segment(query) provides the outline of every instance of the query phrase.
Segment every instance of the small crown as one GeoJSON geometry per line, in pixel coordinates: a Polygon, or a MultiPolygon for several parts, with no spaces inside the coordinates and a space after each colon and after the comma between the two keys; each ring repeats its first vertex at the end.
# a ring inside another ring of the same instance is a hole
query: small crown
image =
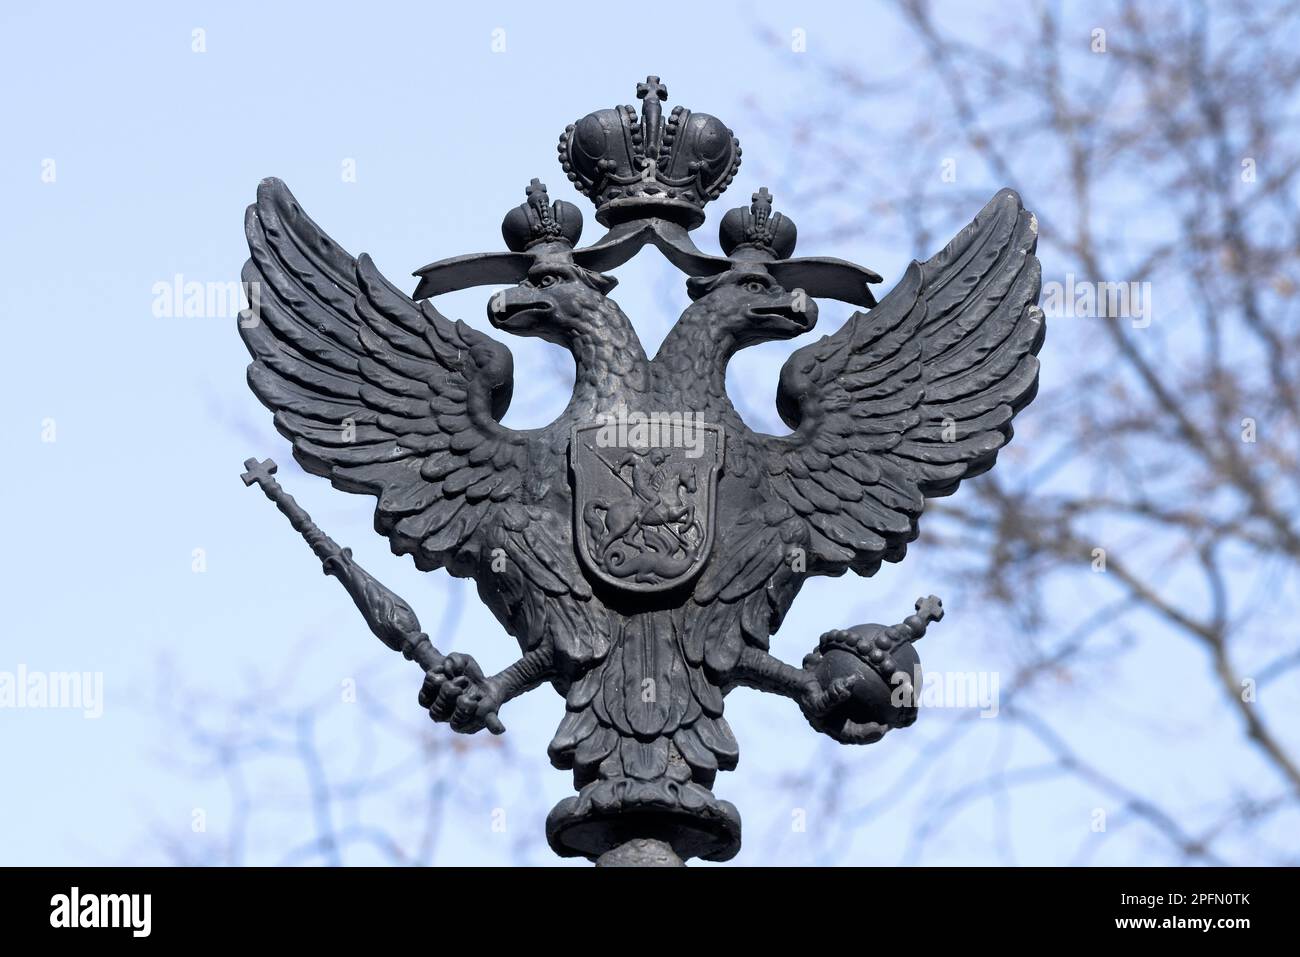
{"type": "Polygon", "coordinates": [[[669,93],[656,75],[637,86],[637,96],[643,101],[640,119],[631,105],[596,111],[567,127],[558,144],[559,159],[568,178],[597,205],[596,219],[606,227],[640,218],[662,217],[692,229],[704,221],[703,207],[724,192],[740,166],[741,148],[733,132],[715,117],[677,106],[665,120],[661,108],[669,93]]]}
{"type": "Polygon", "coordinates": [[[577,206],[562,200],[550,205],[545,185],[535,177],[526,189],[526,201],[506,214],[502,222],[502,233],[508,248],[517,253],[541,244],[565,243],[570,247],[575,246],[582,232],[582,215],[577,206]]]}
{"type": "Polygon", "coordinates": [[[768,260],[789,258],[794,250],[797,238],[797,230],[794,222],[782,214],[772,212],[772,195],[765,186],[752,195],[750,208],[739,207],[732,209],[724,216],[720,226],[719,239],[724,254],[734,259],[768,260]]]}

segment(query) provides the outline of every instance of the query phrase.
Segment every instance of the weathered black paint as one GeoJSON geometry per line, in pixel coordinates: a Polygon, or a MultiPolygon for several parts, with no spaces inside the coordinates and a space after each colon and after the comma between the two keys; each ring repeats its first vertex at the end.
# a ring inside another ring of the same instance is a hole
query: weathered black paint
{"type": "Polygon", "coordinates": [[[664,117],[665,87],[653,76],[637,88],[644,106],[597,111],[567,129],[559,145],[562,166],[610,231],[590,247],[577,247],[583,220],[575,205],[552,201],[537,179],[502,225],[508,251],[454,257],[422,268],[414,299],[384,280],[366,255],[355,259],[322,233],[279,180],[264,180],[245,220],[251,257],[243,278],[259,284],[259,311],[241,317],[240,332],[252,355],[248,380],[304,468],[345,490],[377,496],[376,528],[422,569],[475,578],[482,599],[519,643],[524,656],[499,675],[485,676],[470,655],[437,653],[407,605],[354,564],[270,478],[274,463],[247,462],[246,482],[260,484],[349,591],[375,634],[426,669],[420,703],[458,732],[504,731],[497,713],[509,699],[546,681],[566,698],[567,712],[548,750],[555,767],[572,770],[578,793],[552,810],[546,832],[555,852],[615,863],[731,858],[740,846],[740,816],[711,791],[717,771],[735,768],[739,749],[723,714],[723,697],[741,685],[791,697],[813,727],[844,743],[868,743],[916,719],[915,700],[899,693],[920,675],[913,644],[943,609],[932,596],[900,625],[832,630],[798,669],[768,654],[769,641],[808,575],[873,574],[883,561],[901,561],[927,498],[952,493],[961,480],[988,470],[1012,433],[1011,420],[1034,396],[1042,336],[1035,221],[1012,191],[1001,191],[940,254],[912,266],[878,306],[867,287],[877,274],[834,258],[792,258],[797,233],[763,188],[721,221],[722,258],[702,253],[688,235],[740,166],[740,143],[718,119],[677,108],[664,117]],[[547,428],[519,431],[501,426],[514,382],[510,352],[493,338],[442,316],[426,297],[479,284],[513,284],[488,301],[489,322],[499,331],[544,338],[570,349],[576,364],[575,393],[563,414],[547,428]],[[741,347],[805,334],[816,325],[818,296],[875,308],[793,354],[781,372],[777,409],[794,432],[784,437],[754,433],[739,418],[724,389],[727,363],[741,347]],[[652,360],[610,293],[613,269],[649,243],[687,274],[690,304],[652,360]],[[693,456],[683,434],[638,432],[635,417],[658,414],[694,424],[706,438],[693,456]],[[629,426],[602,444],[597,425],[629,426]]]}

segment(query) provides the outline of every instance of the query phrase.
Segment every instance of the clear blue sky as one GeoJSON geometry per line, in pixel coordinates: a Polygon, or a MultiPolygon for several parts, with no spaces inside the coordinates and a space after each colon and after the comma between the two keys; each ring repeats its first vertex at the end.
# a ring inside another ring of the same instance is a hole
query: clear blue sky
{"type": "MultiPolygon", "coordinates": [[[[509,663],[514,646],[462,583],[418,573],[370,530],[371,499],[344,495],[301,473],[242,380],[247,359],[230,316],[156,317],[155,283],[235,280],[246,255],[241,216],[262,176],[284,178],[313,218],[350,251],[368,251],[391,278],[410,289],[409,271],[439,257],[500,246],[499,221],[533,175],[551,184],[553,197],[578,201],[555,161],[554,141],[564,126],[590,110],[631,100],[635,82],[657,72],[678,102],[722,116],[743,140],[780,149],[783,130],[749,131],[752,98],[787,112],[807,93],[788,75],[794,54],[761,41],[759,31],[807,30],[808,57],[864,55],[883,75],[917,54],[898,47],[870,4],[830,8],[728,3],[695,10],[644,7],[383,3],[290,5],[214,2],[185,4],[6,6],[0,22],[0,64],[6,92],[5,150],[0,151],[5,366],[2,409],[5,564],[0,669],[103,672],[104,716],[45,710],[0,710],[0,863],[141,862],[167,859],[167,838],[203,844],[228,838],[230,796],[220,779],[178,771],[193,743],[159,715],[225,721],[226,703],[274,681],[297,653],[297,674],[281,692],[285,708],[332,697],[352,677],[420,733],[417,672],[382,648],[273,508],[237,478],[248,455],[276,457],[286,486],[327,530],[434,625],[445,608],[463,608],[452,644],[494,669],[509,663]],[[195,807],[208,813],[207,832],[190,829],[195,807]],[[193,571],[194,549],[203,549],[206,571],[193,571]]],[[[438,862],[507,863],[513,852],[488,826],[476,773],[500,783],[511,829],[540,831],[544,810],[570,790],[568,775],[546,767],[544,750],[562,703],[546,688],[505,710],[513,756],[530,764],[521,772],[489,752],[446,779],[457,794],[442,832],[438,862]]],[[[806,861],[817,856],[787,824],[799,802],[773,786],[785,773],[815,769],[826,749],[789,703],[740,692],[727,701],[743,754],[740,771],[719,777],[718,793],[739,805],[749,833],[742,861],[806,861]]],[[[939,589],[933,570],[908,566],[867,581],[821,579],[805,589],[774,648],[796,663],[824,629],[860,620],[900,620],[917,594],[939,589]]],[[[1086,836],[1087,797],[1057,789],[1016,807],[1021,859],[1049,862],[1066,858],[1086,836]]],[[[674,316],[664,291],[686,303],[679,279],[650,252],[620,271],[619,299],[652,351],[674,316]]],[[[507,425],[542,425],[564,405],[567,371],[545,343],[514,340],[519,384],[507,425]]],[[[974,621],[953,614],[924,644],[926,666],[955,670],[1006,665],[974,621]]],[[[1172,789],[1189,754],[1173,740],[1163,756],[1118,754],[1122,726],[1112,724],[1089,739],[1114,758],[1116,774],[1165,774],[1172,789]]],[[[861,766],[879,765],[883,782],[905,776],[927,734],[919,727],[849,756],[861,766]]],[[[893,283],[912,252],[890,237],[864,234],[843,248],[802,251],[862,258],[893,283]]],[[[781,169],[781,159],[752,156],[699,235],[713,249],[717,218],[759,186],[755,170],[781,169]]],[[[981,818],[933,858],[957,864],[992,859],[995,836],[981,818]]],[[[878,848],[854,847],[849,860],[895,862],[905,853],[905,825],[873,832],[878,848]]],[[[306,828],[311,813],[290,770],[284,772],[283,828],[306,828]]],[[[443,310],[483,328],[485,289],[450,297],[443,310]]],[[[943,769],[952,779],[983,765],[999,745],[994,734],[943,769]]],[[[322,718],[341,741],[352,740],[350,705],[322,718]]],[[[774,378],[780,351],[742,364],[741,373],[774,378]]],[[[1173,682],[1204,683],[1204,666],[1193,662],[1173,682]]],[[[823,324],[830,329],[846,312],[828,305],[823,324]]],[[[1079,696],[1081,721],[1099,707],[1079,696]]],[[[897,815],[916,812],[912,790],[897,815]]],[[[1155,669],[1158,647],[1136,666],[1155,669]]]]}

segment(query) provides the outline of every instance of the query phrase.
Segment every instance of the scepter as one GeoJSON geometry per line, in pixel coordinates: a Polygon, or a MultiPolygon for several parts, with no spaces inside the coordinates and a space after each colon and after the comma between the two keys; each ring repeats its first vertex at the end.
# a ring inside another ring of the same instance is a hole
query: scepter
{"type": "Polygon", "coordinates": [[[244,464],[246,470],[241,477],[246,487],[257,483],[266,495],[288,519],[293,528],[299,532],[321,561],[323,572],[338,579],[351,596],[373,633],[391,649],[418,663],[426,673],[441,668],[444,658],[421,628],[417,616],[405,601],[377,580],[352,559],[351,549],[340,546],[321,530],[295,500],[273,477],[279,467],[270,458],[260,462],[251,457],[244,464]]]}

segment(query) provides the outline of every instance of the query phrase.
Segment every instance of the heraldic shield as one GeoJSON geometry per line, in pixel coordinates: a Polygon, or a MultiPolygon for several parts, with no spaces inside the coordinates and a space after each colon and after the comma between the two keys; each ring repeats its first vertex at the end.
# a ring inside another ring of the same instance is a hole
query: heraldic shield
{"type": "Polygon", "coordinates": [[[578,550],[586,569],[601,581],[616,588],[643,593],[669,590],[691,579],[704,566],[713,544],[717,478],[723,463],[724,439],[722,428],[679,415],[659,417],[619,414],[597,423],[574,426],[570,455],[574,482],[575,527],[578,550]]]}

